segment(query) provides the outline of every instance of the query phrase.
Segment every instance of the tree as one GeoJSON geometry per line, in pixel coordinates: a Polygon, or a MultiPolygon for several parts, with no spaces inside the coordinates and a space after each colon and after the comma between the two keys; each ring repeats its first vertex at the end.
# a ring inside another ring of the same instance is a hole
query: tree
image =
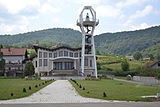
{"type": "Polygon", "coordinates": [[[35,71],[35,69],[33,63],[30,61],[26,63],[24,71],[24,75],[26,76],[30,76],[34,75],[35,71]]]}
{"type": "Polygon", "coordinates": [[[135,60],[138,60],[142,59],[142,54],[139,52],[137,52],[133,55],[135,60]]]}
{"type": "Polygon", "coordinates": [[[0,74],[1,76],[4,75],[5,69],[5,60],[3,58],[3,53],[1,51],[1,47],[0,49],[0,74]]]}
{"type": "Polygon", "coordinates": [[[123,71],[129,71],[129,64],[126,59],[121,62],[121,67],[123,71]]]}
{"type": "Polygon", "coordinates": [[[154,60],[154,58],[153,54],[148,54],[148,57],[150,57],[150,60],[154,60]]]}

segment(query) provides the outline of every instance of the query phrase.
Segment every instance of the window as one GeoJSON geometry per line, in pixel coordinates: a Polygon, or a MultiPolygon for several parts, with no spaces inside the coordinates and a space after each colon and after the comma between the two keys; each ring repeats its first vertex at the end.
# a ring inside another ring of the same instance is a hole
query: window
{"type": "Polygon", "coordinates": [[[64,51],[64,56],[68,56],[68,51],[64,51]]]}
{"type": "Polygon", "coordinates": [[[62,62],[54,62],[54,70],[62,70],[63,66],[62,67],[62,62]]]}
{"type": "Polygon", "coordinates": [[[74,57],[78,57],[78,53],[74,53],[74,57]]]}
{"type": "Polygon", "coordinates": [[[47,58],[48,56],[47,52],[44,52],[44,56],[42,57],[47,58]]]}
{"type": "Polygon", "coordinates": [[[70,52],[69,55],[71,57],[73,57],[73,52],[70,52]]]}
{"type": "Polygon", "coordinates": [[[56,58],[57,56],[57,52],[55,52],[53,57],[56,58]]]}
{"type": "Polygon", "coordinates": [[[88,58],[85,58],[84,61],[84,65],[87,66],[88,66],[88,58]]]}
{"type": "Polygon", "coordinates": [[[63,51],[59,51],[59,57],[63,56],[63,51]]]}
{"type": "Polygon", "coordinates": [[[52,58],[52,53],[49,53],[49,58],[52,58]]]}
{"type": "Polygon", "coordinates": [[[46,59],[44,59],[43,65],[46,66],[48,66],[48,60],[46,59]]]}
{"type": "Polygon", "coordinates": [[[72,62],[64,62],[64,70],[70,70],[74,69],[74,63],[72,62]]]}
{"type": "Polygon", "coordinates": [[[35,63],[36,69],[37,67],[37,60],[35,63]]]}
{"type": "Polygon", "coordinates": [[[42,67],[42,59],[39,59],[39,67],[42,67]]]}
{"type": "Polygon", "coordinates": [[[39,52],[39,58],[42,58],[42,52],[39,52]]]}
{"type": "Polygon", "coordinates": [[[90,60],[90,67],[92,67],[92,60],[90,60]]]}

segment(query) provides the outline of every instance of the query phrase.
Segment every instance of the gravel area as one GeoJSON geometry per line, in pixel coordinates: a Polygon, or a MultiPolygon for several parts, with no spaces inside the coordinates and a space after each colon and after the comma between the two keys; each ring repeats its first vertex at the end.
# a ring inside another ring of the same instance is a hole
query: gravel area
{"type": "Polygon", "coordinates": [[[107,102],[109,101],[98,99],[90,98],[86,98],[79,95],[69,81],[65,80],[58,80],[54,82],[37,92],[28,97],[18,99],[6,100],[0,100],[0,104],[9,104],[16,103],[14,104],[20,103],[18,104],[29,103],[85,103],[102,102],[107,102]]]}

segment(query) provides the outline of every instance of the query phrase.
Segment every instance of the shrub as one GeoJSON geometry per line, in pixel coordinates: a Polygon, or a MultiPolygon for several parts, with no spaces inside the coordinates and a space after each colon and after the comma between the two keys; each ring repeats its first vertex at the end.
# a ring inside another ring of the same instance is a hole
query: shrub
{"type": "Polygon", "coordinates": [[[85,90],[85,87],[83,87],[83,90],[85,90]]]}
{"type": "Polygon", "coordinates": [[[41,84],[38,85],[41,86],[41,84]]]}
{"type": "Polygon", "coordinates": [[[79,87],[80,88],[82,88],[81,84],[79,87]]]}
{"type": "Polygon", "coordinates": [[[39,85],[35,85],[35,88],[39,87],[37,86],[39,85]]]}
{"type": "Polygon", "coordinates": [[[31,90],[31,86],[29,86],[29,90],[31,90]]]}
{"type": "Polygon", "coordinates": [[[91,92],[87,91],[88,94],[91,92]]]}
{"type": "Polygon", "coordinates": [[[24,89],[23,87],[23,92],[26,93],[27,92],[25,87],[24,89]]]}
{"type": "Polygon", "coordinates": [[[42,83],[43,86],[45,83],[42,83]]]}
{"type": "Polygon", "coordinates": [[[121,67],[123,71],[129,71],[129,62],[128,64],[127,60],[125,60],[121,62],[121,67]]]}
{"type": "Polygon", "coordinates": [[[103,93],[103,97],[107,97],[106,93],[104,91],[103,93]]]}
{"type": "Polygon", "coordinates": [[[11,93],[11,97],[12,96],[15,94],[11,93]]]}

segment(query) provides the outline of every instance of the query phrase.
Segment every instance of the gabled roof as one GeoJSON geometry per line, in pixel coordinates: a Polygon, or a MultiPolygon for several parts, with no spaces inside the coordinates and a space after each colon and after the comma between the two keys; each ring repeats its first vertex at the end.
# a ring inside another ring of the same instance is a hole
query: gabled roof
{"type": "Polygon", "coordinates": [[[160,61],[153,61],[155,62],[150,62],[146,64],[145,63],[145,67],[151,67],[160,62],[160,61]]]}
{"type": "Polygon", "coordinates": [[[1,52],[3,52],[3,55],[6,56],[18,56],[25,55],[27,50],[26,48],[3,48],[2,47],[1,52]]]}
{"type": "Polygon", "coordinates": [[[38,50],[36,49],[41,49],[51,51],[55,51],[61,49],[66,49],[74,51],[81,50],[81,48],[73,48],[66,46],[62,46],[54,48],[50,48],[39,46],[34,46],[36,45],[33,46],[36,51],[38,50]]]}

